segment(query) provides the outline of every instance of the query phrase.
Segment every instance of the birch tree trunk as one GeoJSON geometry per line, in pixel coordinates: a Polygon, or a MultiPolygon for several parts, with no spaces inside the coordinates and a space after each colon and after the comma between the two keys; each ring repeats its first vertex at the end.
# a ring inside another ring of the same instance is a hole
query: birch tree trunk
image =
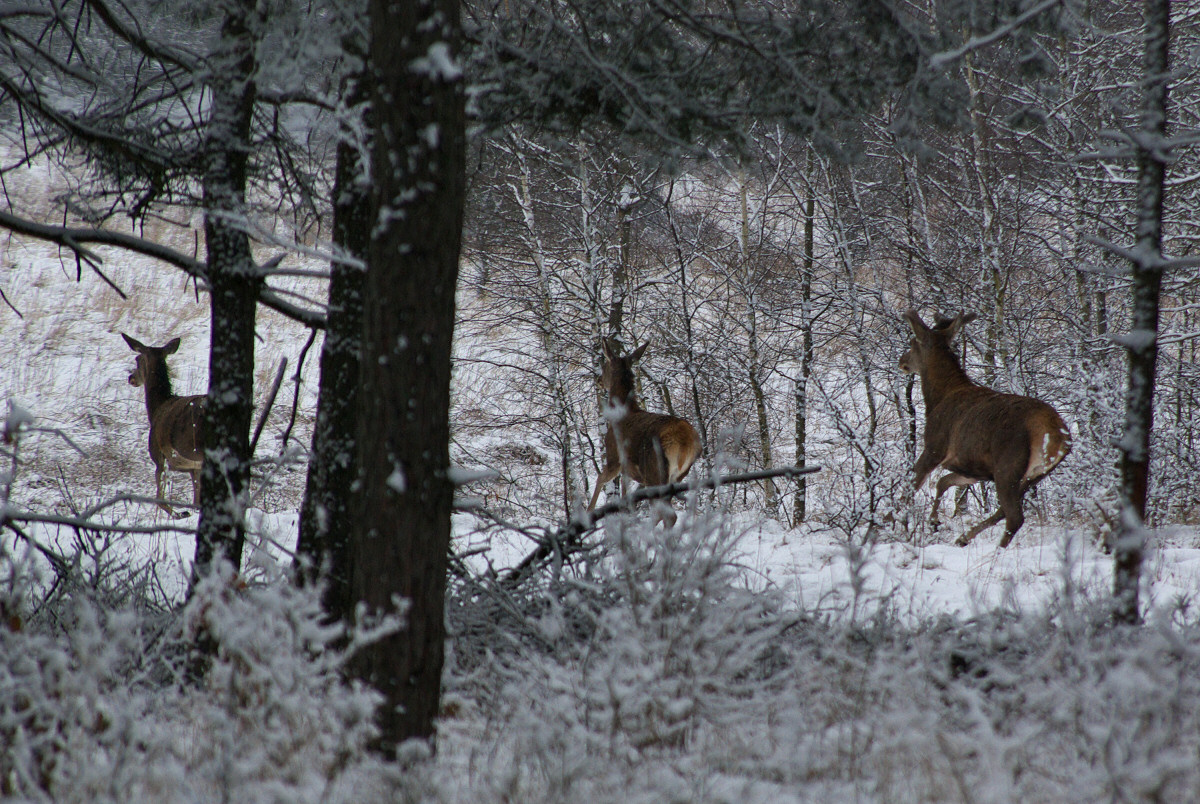
{"type": "MultiPolygon", "coordinates": [[[[803,200],[804,228],[803,265],[801,271],[801,349],[799,357],[800,373],[794,386],[795,409],[795,465],[804,466],[807,459],[808,403],[808,383],[812,372],[813,352],[813,329],[812,282],[815,263],[814,246],[815,191],[812,181],[812,152],[810,148],[807,162],[808,174],[805,178],[806,195],[803,200]]],[[[796,480],[793,509],[793,525],[797,526],[804,521],[807,513],[808,490],[807,475],[800,475],[796,480]]]]}

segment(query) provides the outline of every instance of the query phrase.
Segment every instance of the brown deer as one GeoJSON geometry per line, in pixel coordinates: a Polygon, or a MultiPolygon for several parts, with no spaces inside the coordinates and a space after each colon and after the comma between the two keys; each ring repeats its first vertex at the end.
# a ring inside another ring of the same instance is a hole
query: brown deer
{"type": "Polygon", "coordinates": [[[156,494],[159,507],[175,518],[188,517],[188,512],[177,514],[163,497],[163,479],[167,469],[190,473],[192,480],[194,506],[199,504],[200,477],[203,460],[203,415],[206,399],[203,395],[179,397],[173,393],[166,358],[178,349],[181,339],[175,338],[160,347],[150,347],[121,332],[123,339],[137,355],[135,370],[127,377],[130,385],[143,387],[149,423],[149,453],[155,465],[156,494]]]}
{"type": "Polygon", "coordinates": [[[983,530],[1005,518],[1005,532],[999,547],[1007,547],[1024,522],[1022,500],[1025,492],[1053,470],[1072,450],[1069,430],[1057,411],[1042,401],[1025,396],[1001,393],[974,383],[964,371],[950,343],[964,325],[976,319],[975,314],[963,314],[951,319],[937,314],[934,328],[927,327],[914,309],[904,314],[913,332],[909,350],[899,359],[900,370],[920,376],[925,405],[924,449],[914,466],[914,488],[920,488],[934,467],[942,466],[950,472],[938,480],[930,522],[937,529],[940,499],[947,489],[989,480],[995,483],[1000,509],[959,538],[957,544],[966,545],[983,530]]]}
{"type": "MultiPolygon", "coordinates": [[[[649,343],[642,345],[629,354],[621,357],[618,347],[607,339],[602,339],[604,362],[601,384],[607,392],[608,409],[605,414],[609,422],[604,441],[605,465],[598,477],[588,510],[594,510],[601,488],[621,473],[623,490],[626,477],[646,487],[678,482],[687,475],[700,452],[700,439],[694,427],[684,419],[669,415],[647,412],[640,405],[634,393],[633,365],[644,353],[649,343]]],[[[677,517],[673,511],[655,516],[669,528],[675,524],[677,517]]]]}

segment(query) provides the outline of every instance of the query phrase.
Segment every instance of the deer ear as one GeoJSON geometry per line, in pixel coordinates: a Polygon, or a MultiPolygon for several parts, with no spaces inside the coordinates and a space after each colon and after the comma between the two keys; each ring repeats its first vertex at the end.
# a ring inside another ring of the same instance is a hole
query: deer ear
{"type": "Polygon", "coordinates": [[[920,335],[930,330],[924,323],[915,309],[910,309],[903,316],[908,322],[915,335],[920,335]]]}
{"type": "Polygon", "coordinates": [[[611,361],[615,359],[615,351],[611,343],[610,339],[606,337],[601,338],[602,353],[605,359],[611,361]]]}
{"type": "Polygon", "coordinates": [[[947,329],[949,338],[952,338],[958,334],[965,325],[973,321],[977,318],[977,314],[973,313],[965,313],[961,314],[951,321],[947,329]]]}
{"type": "Polygon", "coordinates": [[[175,353],[179,347],[180,343],[180,338],[176,337],[163,346],[162,350],[165,355],[169,355],[175,353]]]}
{"type": "Polygon", "coordinates": [[[143,351],[146,347],[138,341],[124,333],[119,333],[133,351],[143,351]]]}
{"type": "Polygon", "coordinates": [[[628,356],[630,360],[635,362],[641,358],[650,343],[648,341],[637,348],[628,356]]]}

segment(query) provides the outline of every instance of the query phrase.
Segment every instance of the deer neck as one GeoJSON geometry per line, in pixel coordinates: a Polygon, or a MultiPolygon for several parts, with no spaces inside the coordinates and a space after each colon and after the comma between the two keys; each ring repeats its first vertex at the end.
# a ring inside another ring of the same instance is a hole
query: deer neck
{"type": "Polygon", "coordinates": [[[144,385],[144,397],[148,414],[151,419],[160,406],[174,398],[175,398],[169,377],[164,371],[161,375],[155,372],[144,385]]]}
{"type": "Polygon", "coordinates": [[[936,353],[921,372],[922,390],[927,410],[953,391],[975,385],[952,355],[936,353]]]}
{"type": "Polygon", "coordinates": [[[613,407],[624,408],[626,413],[641,412],[642,408],[633,393],[626,393],[622,394],[614,393],[609,394],[609,404],[613,407]]]}

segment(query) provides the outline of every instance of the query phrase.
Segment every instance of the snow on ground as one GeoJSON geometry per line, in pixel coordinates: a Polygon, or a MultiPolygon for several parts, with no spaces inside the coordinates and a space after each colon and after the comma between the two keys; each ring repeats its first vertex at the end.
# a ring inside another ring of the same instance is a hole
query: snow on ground
{"type": "MultiPolygon", "coordinates": [[[[859,594],[860,616],[886,601],[901,618],[917,621],[945,614],[966,617],[1001,607],[1030,611],[1069,591],[1094,597],[1105,593],[1112,586],[1112,559],[1091,542],[1091,536],[1079,530],[1047,526],[1026,526],[1008,549],[997,548],[1001,526],[964,547],[956,546],[949,535],[934,543],[880,542],[855,561],[845,542],[819,534],[779,530],[768,523],[742,542],[743,562],[755,573],[784,589],[789,598],[806,608],[843,610],[855,604],[855,578],[863,579],[859,594]]],[[[1198,530],[1179,528],[1162,533],[1163,543],[1149,555],[1143,596],[1150,610],[1166,607],[1180,599],[1195,598],[1200,591],[1200,552],[1195,546],[1200,536],[1198,530]]]]}
{"type": "MultiPolygon", "coordinates": [[[[1084,529],[1028,522],[1008,549],[996,546],[1003,529],[999,524],[962,548],[952,542],[971,520],[967,515],[934,536],[925,534],[919,543],[882,538],[872,545],[853,548],[843,535],[819,524],[791,528],[751,513],[727,514],[737,542],[729,558],[742,568],[745,582],[750,588],[781,590],[797,609],[864,618],[884,607],[903,620],[914,623],[944,615],[965,618],[1000,607],[1029,612],[1067,594],[1091,598],[1107,596],[1112,585],[1113,561],[1084,529]]],[[[1149,613],[1170,608],[1180,602],[1200,598],[1200,528],[1175,526],[1157,531],[1146,560],[1141,598],[1149,613]]],[[[473,516],[458,513],[455,518],[456,542],[462,552],[472,552],[475,566],[512,567],[537,546],[530,535],[510,530],[481,534],[473,516]]],[[[681,516],[679,527],[687,527],[687,516],[681,516]]]]}

